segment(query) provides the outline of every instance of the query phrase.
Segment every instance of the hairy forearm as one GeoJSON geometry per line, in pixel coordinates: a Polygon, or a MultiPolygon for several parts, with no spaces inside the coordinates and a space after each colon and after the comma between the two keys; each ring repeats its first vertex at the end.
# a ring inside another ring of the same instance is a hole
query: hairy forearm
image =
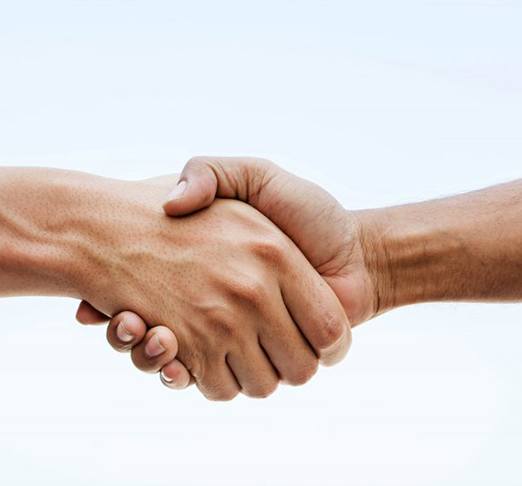
{"type": "Polygon", "coordinates": [[[462,195],[428,202],[360,212],[368,266],[375,277],[378,291],[378,313],[398,306],[431,301],[522,301],[522,180],[513,182],[462,195]]]}

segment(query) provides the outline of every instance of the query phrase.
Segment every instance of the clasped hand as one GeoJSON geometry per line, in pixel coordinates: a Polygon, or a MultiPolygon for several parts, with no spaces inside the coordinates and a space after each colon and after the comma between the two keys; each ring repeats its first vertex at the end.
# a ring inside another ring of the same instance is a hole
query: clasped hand
{"type": "Polygon", "coordinates": [[[295,385],[306,383],[315,372],[319,363],[330,365],[342,360],[350,345],[350,326],[366,320],[376,312],[374,283],[365,263],[360,229],[357,219],[321,188],[286,172],[268,161],[253,159],[199,157],[189,161],[179,179],[168,177],[134,183],[123,199],[130,204],[115,204],[120,216],[113,219],[119,238],[111,243],[100,278],[87,291],[77,313],[78,320],[85,324],[105,322],[111,316],[107,334],[110,344],[119,351],[130,351],[135,365],[145,371],[161,373],[163,383],[173,388],[183,388],[194,381],[206,397],[213,400],[229,400],[241,392],[251,397],[265,397],[274,391],[280,381],[295,385]],[[174,185],[166,203],[165,196],[174,185]]]}

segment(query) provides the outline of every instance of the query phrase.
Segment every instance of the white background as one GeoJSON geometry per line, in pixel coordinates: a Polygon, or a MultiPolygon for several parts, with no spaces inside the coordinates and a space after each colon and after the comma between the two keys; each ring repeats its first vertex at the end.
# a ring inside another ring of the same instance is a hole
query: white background
{"type": "MultiPolygon", "coordinates": [[[[0,1],[0,165],[53,165],[131,179],[176,171],[194,154],[249,154],[270,157],[289,169],[319,182],[350,208],[392,204],[456,193],[522,176],[522,1],[330,1],[194,2],[140,1],[0,1]]],[[[321,370],[310,384],[301,388],[283,388],[265,402],[240,398],[231,403],[207,403],[194,389],[180,393],[162,388],[157,378],[134,371],[127,355],[118,355],[106,345],[102,328],[82,328],[73,321],[76,301],[20,298],[0,301],[0,485],[203,485],[522,485],[522,400],[521,307],[514,305],[426,305],[397,310],[355,330],[351,355],[337,368],[321,370]]]]}

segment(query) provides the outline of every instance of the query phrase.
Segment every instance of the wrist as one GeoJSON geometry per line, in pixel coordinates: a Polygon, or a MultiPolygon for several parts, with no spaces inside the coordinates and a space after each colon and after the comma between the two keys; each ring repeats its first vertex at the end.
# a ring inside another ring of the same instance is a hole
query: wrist
{"type": "Polygon", "coordinates": [[[394,282],[392,276],[390,256],[387,251],[387,247],[384,240],[386,232],[385,219],[382,214],[384,210],[380,209],[372,209],[368,210],[360,210],[354,212],[359,223],[359,238],[365,267],[371,283],[372,293],[372,318],[394,307],[395,295],[394,282]]]}
{"type": "Polygon", "coordinates": [[[78,172],[51,169],[29,168],[2,168],[0,180],[0,295],[51,295],[81,298],[111,308],[106,297],[114,288],[114,280],[123,288],[132,275],[122,274],[122,268],[127,268],[134,257],[146,254],[149,235],[164,231],[161,222],[167,220],[161,207],[166,195],[177,180],[177,176],[166,176],[139,182],[120,181],[78,172]]]}
{"type": "Polygon", "coordinates": [[[417,303],[460,299],[465,296],[460,282],[465,282],[471,252],[467,245],[467,239],[460,220],[446,216],[451,212],[444,206],[445,202],[436,201],[386,208],[360,211],[361,231],[366,265],[375,283],[376,303],[376,313],[379,314],[398,307],[417,303]]]}
{"type": "MultiPolygon", "coordinates": [[[[165,216],[161,206],[167,193],[176,184],[177,176],[166,176],[140,181],[126,181],[90,176],[86,178],[75,182],[73,196],[78,215],[78,219],[72,223],[77,227],[78,237],[75,244],[76,260],[72,286],[77,289],[81,298],[95,305],[97,309],[111,315],[121,310],[119,303],[125,296],[128,285],[135,280],[135,275],[129,271],[134,261],[148,257],[148,253],[153,251],[150,246],[151,237],[159,235],[166,231],[165,222],[171,220],[165,216]]],[[[174,243],[174,235],[169,231],[170,243],[174,243]]],[[[133,309],[128,304],[124,309],[133,309]]]]}

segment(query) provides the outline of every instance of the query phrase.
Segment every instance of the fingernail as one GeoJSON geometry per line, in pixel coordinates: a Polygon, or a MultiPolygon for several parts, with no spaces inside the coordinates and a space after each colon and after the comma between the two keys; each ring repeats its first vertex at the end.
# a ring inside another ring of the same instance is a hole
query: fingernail
{"type": "Polygon", "coordinates": [[[161,370],[160,375],[161,373],[161,379],[166,382],[168,383],[172,383],[173,382],[173,378],[168,377],[165,373],[164,370],[161,370]]]}
{"type": "Polygon", "coordinates": [[[154,335],[146,344],[144,350],[145,354],[150,358],[156,357],[163,353],[165,350],[164,346],[162,345],[158,336],[154,335]]]}
{"type": "Polygon", "coordinates": [[[183,180],[178,182],[178,183],[173,190],[169,193],[168,198],[169,201],[172,200],[182,197],[185,191],[187,186],[187,181],[183,180]]]}
{"type": "Polygon", "coordinates": [[[127,329],[124,322],[121,322],[116,328],[116,334],[119,340],[123,342],[127,343],[133,340],[135,338],[134,337],[127,329]]]}

